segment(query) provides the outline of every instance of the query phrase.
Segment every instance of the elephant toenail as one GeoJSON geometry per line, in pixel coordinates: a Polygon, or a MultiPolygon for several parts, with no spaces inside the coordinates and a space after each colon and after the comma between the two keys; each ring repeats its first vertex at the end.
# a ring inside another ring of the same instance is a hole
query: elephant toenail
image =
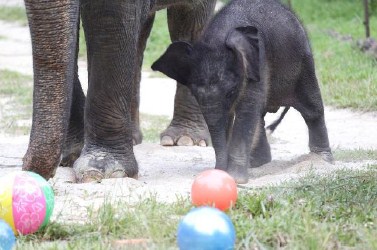
{"type": "Polygon", "coordinates": [[[127,175],[124,170],[116,170],[112,172],[109,176],[109,178],[120,178],[127,177],[127,175]]]}
{"type": "Polygon", "coordinates": [[[85,171],[84,172],[81,177],[82,178],[78,178],[78,182],[81,183],[97,182],[100,183],[104,177],[104,174],[100,171],[96,169],[92,168],[85,171]]]}
{"type": "Polygon", "coordinates": [[[200,140],[198,144],[198,146],[203,147],[207,147],[207,142],[206,144],[205,140],[200,140]]]}
{"type": "Polygon", "coordinates": [[[183,136],[181,137],[180,137],[177,143],[178,146],[193,146],[194,144],[193,140],[189,137],[187,136],[183,136]]]}
{"type": "Polygon", "coordinates": [[[173,139],[169,136],[163,136],[161,139],[161,143],[159,143],[163,146],[174,146],[174,142],[173,139]]]}

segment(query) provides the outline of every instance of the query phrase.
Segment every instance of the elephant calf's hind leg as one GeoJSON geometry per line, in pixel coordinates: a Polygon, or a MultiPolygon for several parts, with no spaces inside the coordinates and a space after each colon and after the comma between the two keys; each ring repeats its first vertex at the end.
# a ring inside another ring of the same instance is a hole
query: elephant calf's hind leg
{"type": "Polygon", "coordinates": [[[250,166],[253,167],[258,167],[267,163],[271,161],[272,157],[271,156],[271,151],[270,146],[267,139],[266,132],[264,128],[264,121],[261,117],[261,121],[258,126],[255,133],[252,144],[251,148],[250,161],[250,166]]]}
{"type": "Polygon", "coordinates": [[[324,111],[320,90],[314,73],[314,68],[312,60],[309,60],[309,66],[304,70],[302,79],[299,85],[296,89],[297,102],[294,106],[301,114],[305,121],[308,127],[309,137],[309,145],[310,151],[319,155],[326,161],[332,163],[334,159],[330,148],[327,130],[325,122],[324,111]]]}

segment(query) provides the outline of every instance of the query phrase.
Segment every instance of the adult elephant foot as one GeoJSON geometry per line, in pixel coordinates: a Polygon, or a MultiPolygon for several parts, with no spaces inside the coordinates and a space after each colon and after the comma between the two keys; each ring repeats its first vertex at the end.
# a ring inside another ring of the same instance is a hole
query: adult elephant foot
{"type": "Polygon", "coordinates": [[[69,143],[64,146],[62,154],[62,159],[60,163],[60,166],[65,167],[72,167],[75,161],[79,158],[81,151],[83,147],[83,141],[70,141],[69,143]]]}
{"type": "Polygon", "coordinates": [[[143,136],[141,130],[139,126],[133,126],[132,133],[132,137],[133,145],[137,145],[142,143],[143,136]]]}
{"type": "Polygon", "coordinates": [[[85,100],[85,96],[80,83],[78,75],[78,67],[76,63],[75,68],[73,86],[72,99],[70,111],[70,116],[68,129],[62,151],[62,159],[59,166],[68,167],[72,167],[74,163],[80,155],[84,144],[84,114],[85,100]]]}
{"type": "MultiPolygon", "coordinates": [[[[47,146],[42,145],[37,149],[33,146],[34,141],[31,141],[27,152],[23,158],[23,162],[22,171],[31,171],[37,173],[43,177],[47,180],[51,178],[55,175],[57,167],[59,163],[60,155],[59,150],[55,147],[52,151],[50,146],[51,144],[47,146]]],[[[39,140],[34,140],[37,141],[39,140]]]]}
{"type": "Polygon", "coordinates": [[[171,123],[175,123],[175,125],[170,125],[161,135],[161,139],[160,144],[163,146],[193,146],[195,145],[205,147],[209,145],[210,137],[207,129],[201,129],[197,127],[185,127],[185,124],[187,124],[187,121],[182,121],[182,125],[176,124],[177,122],[176,120],[171,123]]]}
{"type": "Polygon", "coordinates": [[[201,146],[208,146],[211,140],[206,123],[197,103],[195,99],[192,95],[188,88],[180,84],[177,84],[177,89],[175,99],[174,110],[174,114],[173,119],[169,126],[165,131],[161,133],[160,138],[160,144],[163,146],[192,146],[196,145],[201,146]]]}
{"type": "Polygon", "coordinates": [[[80,114],[76,114],[75,115],[76,111],[71,111],[71,117],[68,132],[63,145],[62,154],[62,159],[59,166],[68,167],[72,167],[74,163],[79,157],[82,149],[84,145],[84,127],[83,114],[83,109],[84,108],[80,107],[80,114]]]}
{"type": "Polygon", "coordinates": [[[133,154],[128,156],[107,152],[103,149],[99,150],[100,149],[89,151],[84,148],[81,156],[76,160],[73,167],[76,177],[76,181],[80,183],[93,182],[99,182],[103,179],[112,178],[119,178],[128,177],[137,179],[138,173],[138,166],[133,154]]]}
{"type": "MultiPolygon", "coordinates": [[[[211,142],[211,138],[205,121],[197,103],[190,90],[184,85],[177,83],[177,88],[175,98],[173,119],[170,125],[161,135],[161,145],[166,146],[191,146],[195,145],[202,146],[208,146],[211,142]]],[[[169,1],[172,2],[180,3],[192,2],[192,5],[186,4],[179,4],[171,6],[167,9],[168,26],[172,41],[195,41],[199,36],[214,12],[216,0],[202,0],[200,1],[169,1]]],[[[160,3],[165,1],[156,1],[160,3]]]]}

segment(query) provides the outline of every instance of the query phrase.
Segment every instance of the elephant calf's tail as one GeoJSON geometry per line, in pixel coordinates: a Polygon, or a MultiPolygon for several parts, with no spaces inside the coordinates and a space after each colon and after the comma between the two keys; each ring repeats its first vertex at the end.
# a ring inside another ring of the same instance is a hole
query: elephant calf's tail
{"type": "Polygon", "coordinates": [[[268,126],[266,128],[266,132],[271,135],[277,127],[281,122],[286,114],[290,108],[291,107],[285,107],[283,111],[280,115],[280,117],[268,126]]]}

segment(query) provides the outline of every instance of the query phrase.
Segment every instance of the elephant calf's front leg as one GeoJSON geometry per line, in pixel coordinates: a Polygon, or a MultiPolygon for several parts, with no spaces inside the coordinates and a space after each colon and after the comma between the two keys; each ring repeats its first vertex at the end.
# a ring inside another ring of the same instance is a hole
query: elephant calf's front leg
{"type": "MultiPolygon", "coordinates": [[[[260,165],[265,163],[271,160],[271,156],[267,139],[265,134],[263,134],[264,131],[262,119],[262,107],[256,103],[244,102],[241,101],[237,108],[234,123],[229,140],[228,151],[228,167],[227,169],[228,173],[232,175],[238,183],[248,183],[248,168],[254,165],[254,163],[260,165]],[[267,142],[267,146],[263,144],[267,142]]],[[[251,100],[258,99],[252,97],[251,100]]]]}
{"type": "Polygon", "coordinates": [[[83,24],[86,35],[88,54],[89,85],[85,109],[85,144],[80,157],[74,164],[74,168],[78,181],[82,182],[117,177],[137,177],[138,168],[133,151],[131,112],[131,105],[134,80],[137,73],[137,44],[140,27],[140,17],[137,10],[143,9],[143,1],[89,1],[82,1],[82,14],[83,24]]]}
{"type": "Polygon", "coordinates": [[[236,118],[234,122],[233,129],[230,140],[228,143],[228,161],[227,172],[235,179],[237,183],[247,183],[248,179],[248,171],[250,155],[250,149],[252,134],[254,133],[253,128],[246,128],[247,124],[245,124],[241,118],[236,118]]]}

